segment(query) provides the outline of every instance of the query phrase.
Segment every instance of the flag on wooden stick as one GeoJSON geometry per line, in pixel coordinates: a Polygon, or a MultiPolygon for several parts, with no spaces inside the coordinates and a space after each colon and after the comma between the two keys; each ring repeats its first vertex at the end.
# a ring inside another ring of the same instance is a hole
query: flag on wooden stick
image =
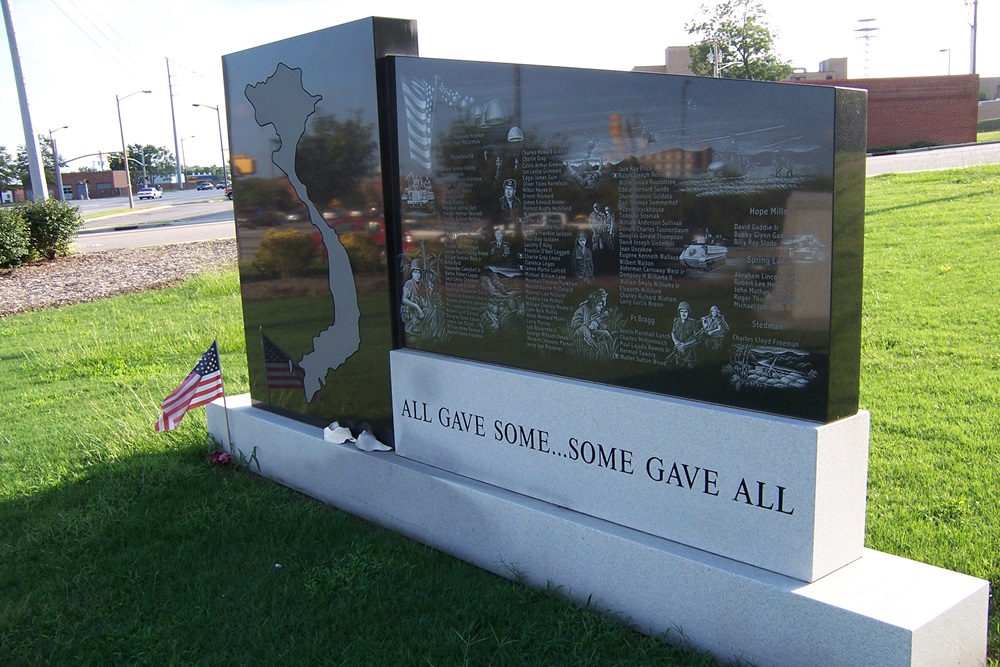
{"type": "Polygon", "coordinates": [[[210,347],[203,355],[192,371],[182,383],[164,399],[161,405],[162,414],[155,425],[155,430],[160,431],[172,430],[176,427],[188,410],[205,405],[224,394],[217,340],[210,347]]]}

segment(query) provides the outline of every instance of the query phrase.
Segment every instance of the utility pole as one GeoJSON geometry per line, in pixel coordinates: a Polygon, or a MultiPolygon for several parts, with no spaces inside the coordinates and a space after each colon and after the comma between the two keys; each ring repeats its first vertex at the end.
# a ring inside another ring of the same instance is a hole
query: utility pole
{"type": "Polygon", "coordinates": [[[122,158],[126,174],[128,196],[130,209],[134,208],[133,190],[131,184],[131,177],[128,165],[128,151],[124,136],[120,105],[121,101],[138,93],[149,94],[153,91],[147,90],[142,90],[131,93],[122,97],[116,96],[116,102],[122,146],[122,158]]]}
{"type": "Polygon", "coordinates": [[[49,136],[53,159],[56,182],[55,193],[56,200],[64,200],[63,183],[61,173],[60,161],[56,143],[53,134],[62,129],[67,129],[69,125],[65,125],[58,128],[49,130],[49,136]]]}
{"type": "Polygon", "coordinates": [[[219,106],[214,106],[196,103],[191,106],[198,107],[204,107],[216,111],[219,133],[221,160],[222,158],[223,179],[223,183],[227,185],[229,178],[225,156],[225,151],[221,123],[221,114],[219,106]]]}
{"type": "Polygon", "coordinates": [[[168,92],[169,92],[175,150],[176,173],[178,184],[178,189],[182,190],[186,188],[182,171],[181,156],[181,152],[179,149],[179,145],[174,104],[174,97],[172,89],[172,79],[170,71],[170,63],[169,58],[165,58],[166,62],[168,79],[168,92]]]}
{"type": "Polygon", "coordinates": [[[972,0],[973,12],[972,23],[970,24],[971,30],[971,58],[970,73],[975,75],[977,66],[976,62],[977,40],[978,7],[978,0],[972,0]]]}
{"type": "Polygon", "coordinates": [[[0,0],[4,18],[19,101],[27,155],[31,180],[33,200],[37,202],[47,199],[47,189],[38,140],[33,128],[30,116],[23,73],[21,67],[17,45],[8,0],[0,0]]]}
{"type": "Polygon", "coordinates": [[[864,40],[865,46],[865,78],[869,78],[870,52],[870,41],[873,37],[873,32],[880,28],[870,25],[877,19],[861,19],[857,21],[863,25],[854,31],[861,33],[859,38],[864,40]]]}

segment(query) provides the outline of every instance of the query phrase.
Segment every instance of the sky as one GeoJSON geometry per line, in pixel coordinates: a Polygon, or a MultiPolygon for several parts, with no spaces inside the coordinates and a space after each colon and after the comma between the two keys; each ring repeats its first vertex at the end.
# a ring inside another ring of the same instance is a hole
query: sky
{"type": "MultiPolygon", "coordinates": [[[[69,169],[97,166],[95,152],[121,151],[116,94],[119,98],[126,143],[163,146],[174,152],[174,124],[171,119],[170,87],[184,165],[219,165],[221,153],[217,112],[196,104],[220,107],[226,151],[222,55],[374,15],[417,20],[419,53],[424,57],[507,62],[627,71],[638,65],[663,65],[665,47],[692,43],[684,27],[715,1],[689,0],[648,3],[558,3],[535,0],[507,0],[488,9],[442,1],[367,0],[364,5],[336,0],[213,0],[201,3],[139,3],[132,0],[6,0],[10,6],[34,133],[47,136],[50,130],[69,169]]],[[[775,35],[778,57],[814,72],[827,58],[848,57],[849,77],[897,77],[970,73],[972,0],[931,0],[919,7],[911,0],[845,0],[825,5],[789,0],[761,0],[775,35]],[[876,27],[868,41],[859,38],[862,26],[876,27]]],[[[25,140],[6,30],[0,37],[0,144],[12,155],[25,140]]],[[[1000,75],[1000,0],[978,0],[977,71],[983,77],[1000,75]]]]}

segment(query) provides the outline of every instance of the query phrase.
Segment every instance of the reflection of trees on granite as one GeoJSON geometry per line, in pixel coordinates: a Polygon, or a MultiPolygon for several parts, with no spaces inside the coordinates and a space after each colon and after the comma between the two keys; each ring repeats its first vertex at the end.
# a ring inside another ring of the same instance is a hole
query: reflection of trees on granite
{"type": "Polygon", "coordinates": [[[377,143],[373,125],[362,123],[360,112],[356,112],[350,119],[339,120],[333,115],[318,115],[310,120],[307,133],[299,140],[296,153],[295,171],[306,186],[311,200],[320,207],[326,207],[336,200],[343,207],[359,208],[374,205],[381,209],[380,190],[374,202],[365,196],[363,185],[376,171],[378,166],[377,143]]]}
{"type": "Polygon", "coordinates": [[[267,179],[244,177],[239,178],[239,207],[244,208],[263,208],[285,212],[300,207],[299,201],[293,201],[293,194],[289,187],[287,179],[282,176],[281,178],[267,179]]]}

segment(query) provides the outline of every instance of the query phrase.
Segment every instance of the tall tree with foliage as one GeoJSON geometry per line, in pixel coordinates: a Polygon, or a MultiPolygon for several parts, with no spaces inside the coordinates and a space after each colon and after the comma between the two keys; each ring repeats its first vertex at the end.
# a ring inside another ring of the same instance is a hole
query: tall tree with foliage
{"type": "Polygon", "coordinates": [[[0,189],[4,190],[18,183],[17,165],[5,146],[0,146],[0,189]]]}
{"type": "MultiPolygon", "coordinates": [[[[168,178],[176,175],[176,163],[172,154],[167,148],[148,145],[133,144],[128,146],[128,152],[130,176],[133,187],[138,186],[143,176],[143,166],[144,164],[147,180],[151,183],[154,176],[168,178]]],[[[111,170],[124,170],[120,152],[107,154],[111,170]]]]}
{"type": "Polygon", "coordinates": [[[701,6],[701,17],[684,26],[688,33],[698,37],[699,41],[690,47],[692,63],[691,68],[697,75],[767,81],[779,81],[788,77],[792,70],[791,64],[779,59],[774,48],[774,36],[766,18],[766,12],[762,4],[754,0],[726,0],[715,7],[701,6]]]}
{"type": "Polygon", "coordinates": [[[217,165],[206,166],[202,165],[188,165],[184,171],[186,176],[202,175],[209,174],[215,180],[221,181],[223,174],[223,170],[221,166],[217,165]]]}
{"type": "MultiPolygon", "coordinates": [[[[48,136],[38,135],[44,175],[47,184],[51,189],[56,182],[52,146],[52,141],[48,136]]],[[[14,182],[19,183],[21,187],[29,190],[32,186],[27,151],[25,145],[18,145],[15,163],[16,172],[14,182]]],[[[60,159],[60,167],[66,167],[66,162],[60,159]]]]}
{"type": "Polygon", "coordinates": [[[299,141],[296,152],[296,172],[300,174],[311,199],[323,206],[332,204],[348,207],[358,207],[373,203],[366,201],[362,185],[376,174],[378,165],[377,144],[374,125],[363,123],[360,111],[343,120],[331,115],[316,115],[310,119],[308,131],[299,141]]]}

